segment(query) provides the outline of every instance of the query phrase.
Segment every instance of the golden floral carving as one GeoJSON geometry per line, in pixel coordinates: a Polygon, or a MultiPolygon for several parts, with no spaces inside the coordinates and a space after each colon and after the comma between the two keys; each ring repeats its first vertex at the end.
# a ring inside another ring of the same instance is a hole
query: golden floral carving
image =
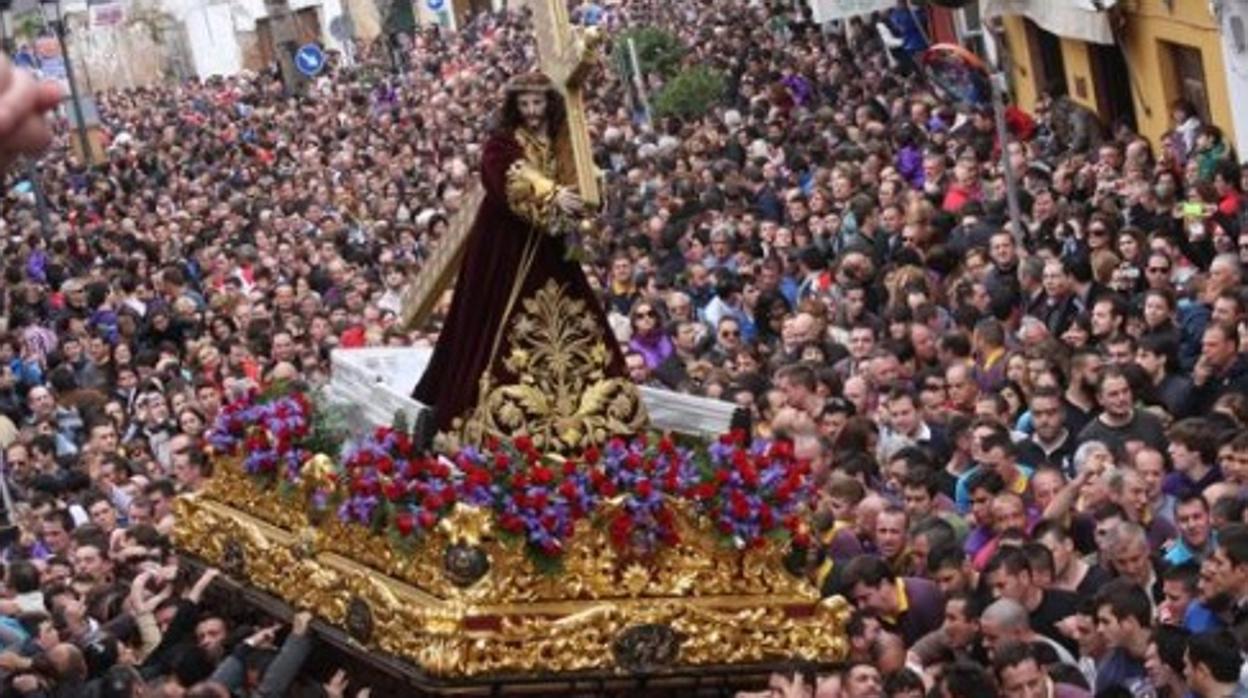
{"type": "Polygon", "coordinates": [[[507,370],[520,377],[516,383],[494,387],[487,380],[482,400],[464,426],[464,441],[480,444],[487,437],[509,438],[519,434],[529,434],[539,451],[564,452],[604,443],[612,437],[635,434],[647,424],[638,388],[625,378],[607,378],[606,371],[610,358],[601,329],[583,301],[568,297],[561,286],[552,280],[523,302],[523,311],[513,320],[509,338],[511,350],[503,362],[507,370]]]}

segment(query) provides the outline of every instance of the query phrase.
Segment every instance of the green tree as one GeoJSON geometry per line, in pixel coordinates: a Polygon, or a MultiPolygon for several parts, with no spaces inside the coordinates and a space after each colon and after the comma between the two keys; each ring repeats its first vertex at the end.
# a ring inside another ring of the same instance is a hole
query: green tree
{"type": "Polygon", "coordinates": [[[726,90],[726,80],[724,74],[705,66],[696,66],[682,72],[669,80],[653,101],[653,106],[656,116],[678,116],[688,118],[696,118],[702,116],[717,102],[722,98],[726,90]]]}
{"type": "Polygon", "coordinates": [[[639,65],[643,75],[658,74],[667,79],[678,71],[685,52],[684,47],[676,36],[658,28],[644,26],[628,30],[618,35],[614,41],[614,60],[628,78],[632,78],[632,63],[629,54],[629,39],[635,43],[639,65]]]}

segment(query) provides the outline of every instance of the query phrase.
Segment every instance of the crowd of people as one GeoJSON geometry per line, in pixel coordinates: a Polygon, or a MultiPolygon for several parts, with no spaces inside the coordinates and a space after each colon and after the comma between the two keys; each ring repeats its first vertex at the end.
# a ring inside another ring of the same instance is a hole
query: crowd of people
{"type": "MultiPolygon", "coordinates": [[[[989,109],[956,104],[914,68],[924,40],[920,13],[907,8],[828,30],[792,4],[720,0],[632,0],[577,8],[574,17],[610,28],[650,25],[674,34],[687,49],[682,62],[722,70],[728,85],[723,101],[701,117],[645,116],[614,71],[593,82],[590,121],[607,195],[586,269],[610,314],[633,381],[732,401],[749,412],[759,436],[787,436],[816,467],[814,583],[852,601],[849,662],[838,672],[800,663],[773,676],[769,696],[1245,696],[1242,649],[1248,646],[1248,339],[1246,170],[1218,129],[1188,103],[1173,104],[1174,130],[1154,144],[1120,124],[1103,127],[1060,94],[1044,98],[1031,115],[1012,108],[1010,141],[999,143],[989,109]],[[1002,159],[1019,174],[1021,222],[1010,224],[1002,159]]],[[[43,219],[28,171],[10,168],[0,218],[0,425],[8,530],[0,611],[4,695],[127,696],[343,695],[347,681],[299,671],[312,643],[304,615],[284,635],[264,619],[231,617],[209,602],[215,573],[192,574],[169,549],[173,499],[211,475],[202,440],[222,404],[251,387],[286,378],[324,386],[330,349],[432,342],[437,326],[409,332],[398,323],[401,289],[445,233],[473,176],[482,139],[507,77],[531,67],[535,56],[525,16],[509,12],[478,16],[457,32],[420,30],[388,66],[370,46],[292,94],[272,70],[98,95],[108,137],[106,161],[90,167],[70,154],[65,129],[35,170],[49,211],[43,219]]]]}

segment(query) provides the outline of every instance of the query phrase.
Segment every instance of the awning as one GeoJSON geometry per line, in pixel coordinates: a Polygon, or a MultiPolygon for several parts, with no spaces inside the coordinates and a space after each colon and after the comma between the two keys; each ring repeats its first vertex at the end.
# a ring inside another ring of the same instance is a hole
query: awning
{"type": "Polygon", "coordinates": [[[1029,18],[1042,28],[1056,35],[1098,44],[1114,45],[1115,41],[1107,10],[1116,4],[1117,0],[980,0],[982,17],[988,18],[998,16],[1020,15],[1029,18]]]}

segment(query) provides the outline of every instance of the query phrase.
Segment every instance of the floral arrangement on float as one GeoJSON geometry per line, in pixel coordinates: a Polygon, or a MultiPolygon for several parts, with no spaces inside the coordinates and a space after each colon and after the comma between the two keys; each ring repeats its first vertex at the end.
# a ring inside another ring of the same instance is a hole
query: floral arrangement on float
{"type": "Polygon", "coordinates": [[[797,457],[790,441],[754,439],[739,431],[724,435],[710,444],[687,443],[667,435],[639,434],[567,455],[540,453],[527,436],[489,440],[480,447],[465,446],[449,454],[421,453],[401,423],[376,429],[357,441],[346,443],[323,409],[302,392],[281,387],[264,392],[252,391],[223,407],[206,439],[214,454],[240,458],[243,472],[264,488],[275,488],[285,497],[304,497],[307,510],[384,535],[400,550],[416,546],[462,503],[487,511],[501,537],[523,547],[539,570],[557,571],[577,523],[584,519],[608,532],[612,546],[626,556],[646,556],[681,543],[676,511],[683,508],[709,520],[726,548],[744,551],[774,540],[803,551],[811,542],[804,515],[810,497],[809,464],[797,457]],[[337,461],[324,454],[341,451],[337,461]]]}

